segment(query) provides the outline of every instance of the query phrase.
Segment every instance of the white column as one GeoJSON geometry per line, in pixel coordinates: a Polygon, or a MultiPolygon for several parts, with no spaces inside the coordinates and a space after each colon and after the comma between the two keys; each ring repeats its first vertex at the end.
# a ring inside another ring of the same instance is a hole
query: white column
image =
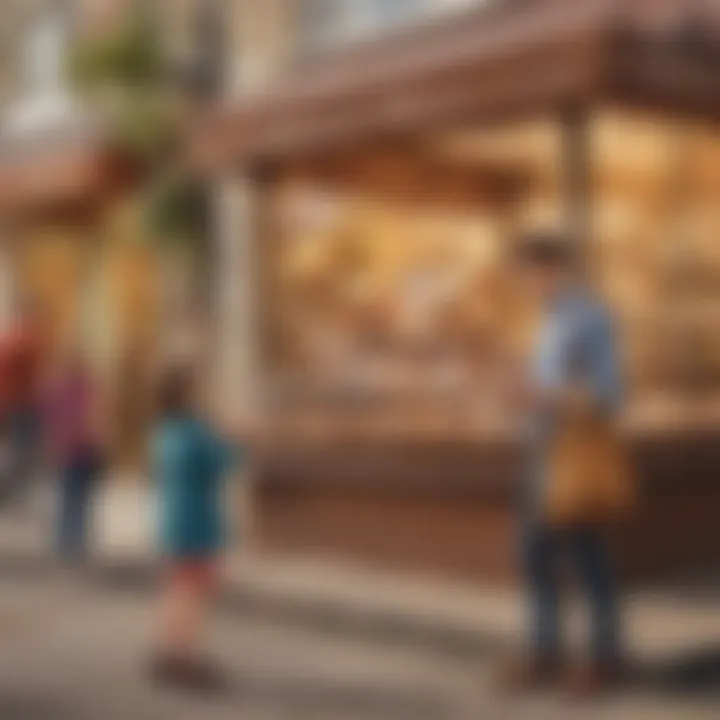
{"type": "MultiPolygon", "coordinates": [[[[221,179],[216,189],[215,229],[216,337],[216,413],[223,423],[231,426],[238,422],[262,417],[264,389],[260,329],[260,241],[258,223],[261,199],[259,189],[252,180],[240,176],[221,179]]],[[[235,510],[231,514],[241,529],[242,544],[246,548],[252,548],[253,523],[252,496],[256,469],[251,455],[243,465],[240,482],[231,486],[227,505],[235,510]]]]}
{"type": "Polygon", "coordinates": [[[260,269],[258,226],[260,192],[254,181],[243,177],[229,177],[219,182],[216,194],[216,235],[217,349],[218,353],[216,399],[219,416],[226,422],[233,422],[262,414],[263,406],[263,381],[261,363],[260,310],[258,302],[260,294],[259,282],[261,274],[260,269]]]}

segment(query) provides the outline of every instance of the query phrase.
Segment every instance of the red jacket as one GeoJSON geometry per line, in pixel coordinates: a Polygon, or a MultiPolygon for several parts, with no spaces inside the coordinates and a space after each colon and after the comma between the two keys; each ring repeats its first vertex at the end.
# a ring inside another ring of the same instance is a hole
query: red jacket
{"type": "Polygon", "coordinates": [[[39,336],[35,328],[28,325],[19,325],[9,330],[0,340],[0,407],[5,413],[34,404],[38,401],[40,385],[41,351],[39,336]]]}

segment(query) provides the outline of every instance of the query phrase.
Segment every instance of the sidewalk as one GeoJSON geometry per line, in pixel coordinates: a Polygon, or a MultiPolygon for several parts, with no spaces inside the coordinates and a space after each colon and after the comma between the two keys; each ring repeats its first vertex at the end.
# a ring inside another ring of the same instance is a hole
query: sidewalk
{"type": "MultiPolygon", "coordinates": [[[[242,549],[229,557],[227,590],[223,602],[246,611],[286,617],[350,633],[380,634],[389,639],[427,643],[447,651],[478,653],[514,646],[521,636],[523,613],[522,597],[518,590],[443,582],[430,577],[410,577],[354,567],[344,563],[304,559],[266,558],[242,549]]],[[[656,661],[720,645],[720,587],[700,589],[687,586],[664,590],[634,592],[627,600],[626,622],[630,654],[637,659],[656,661]]],[[[135,484],[111,485],[97,507],[98,561],[104,566],[131,564],[150,569],[153,561],[151,524],[152,507],[147,493],[135,484]]],[[[1,552],[44,552],[45,539],[23,522],[15,523],[3,517],[0,521],[1,552]]],[[[569,623],[572,637],[577,637],[581,618],[577,603],[571,603],[569,623]]]]}

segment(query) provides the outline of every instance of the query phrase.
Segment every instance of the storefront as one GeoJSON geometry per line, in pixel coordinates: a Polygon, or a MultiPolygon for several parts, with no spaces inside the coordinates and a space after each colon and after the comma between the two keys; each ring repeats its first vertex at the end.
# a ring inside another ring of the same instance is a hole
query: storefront
{"type": "Polygon", "coordinates": [[[533,315],[514,289],[508,260],[516,233],[529,227],[570,227],[586,251],[588,271],[613,307],[622,336],[628,380],[626,425],[636,447],[645,498],[637,517],[617,534],[626,570],[641,575],[667,571],[718,552],[711,508],[720,497],[712,472],[720,457],[713,449],[720,426],[720,345],[715,338],[720,296],[720,254],[714,241],[720,226],[720,52],[720,19],[714,10],[701,18],[679,3],[547,2],[485,12],[346,51],[293,77],[270,95],[214,118],[198,140],[198,153],[222,169],[221,157],[242,161],[258,183],[258,242],[262,257],[261,294],[265,405],[274,429],[274,445],[260,468],[257,490],[258,542],[268,549],[342,554],[402,567],[491,576],[509,576],[513,567],[513,505],[518,473],[516,422],[494,390],[490,368],[499,356],[522,347],[533,315]]]}
{"type": "Polygon", "coordinates": [[[3,228],[2,247],[3,273],[11,283],[6,300],[11,301],[13,296],[30,300],[38,315],[48,362],[75,346],[94,367],[104,386],[119,461],[136,462],[142,458],[148,412],[146,383],[150,381],[156,349],[160,269],[151,245],[138,238],[138,223],[131,204],[123,199],[134,180],[134,173],[126,159],[108,149],[102,142],[72,135],[60,141],[11,146],[5,138],[3,160],[0,164],[0,220],[3,228]]]}

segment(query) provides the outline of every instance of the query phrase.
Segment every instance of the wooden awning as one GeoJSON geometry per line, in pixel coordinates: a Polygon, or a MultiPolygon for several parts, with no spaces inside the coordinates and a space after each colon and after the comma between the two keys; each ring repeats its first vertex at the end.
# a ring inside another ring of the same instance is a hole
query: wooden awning
{"type": "Polygon", "coordinates": [[[34,217],[55,213],[92,213],[100,207],[129,181],[132,173],[129,163],[122,155],[97,142],[83,141],[63,142],[59,140],[39,147],[15,148],[4,147],[4,153],[0,153],[0,220],[34,217]]]}
{"type": "Polygon", "coordinates": [[[597,92],[601,76],[599,61],[611,4],[605,0],[560,2],[537,3],[500,2],[494,7],[376,42],[322,56],[297,67],[268,94],[246,99],[240,106],[218,110],[198,130],[194,149],[197,157],[215,162],[273,157],[344,144],[355,140],[464,119],[539,108],[597,92]]]}
{"type": "Polygon", "coordinates": [[[207,169],[227,168],[236,163],[281,159],[289,156],[341,147],[375,138],[426,130],[456,122],[478,122],[551,110],[566,105],[590,105],[603,99],[659,103],[692,108],[717,105],[720,97],[720,65],[717,58],[697,52],[702,44],[682,43],[685,28],[697,20],[683,0],[500,0],[489,8],[403,34],[323,56],[298,66],[268,93],[243,100],[241,106],[217,109],[198,126],[192,145],[193,157],[207,169]]]}

